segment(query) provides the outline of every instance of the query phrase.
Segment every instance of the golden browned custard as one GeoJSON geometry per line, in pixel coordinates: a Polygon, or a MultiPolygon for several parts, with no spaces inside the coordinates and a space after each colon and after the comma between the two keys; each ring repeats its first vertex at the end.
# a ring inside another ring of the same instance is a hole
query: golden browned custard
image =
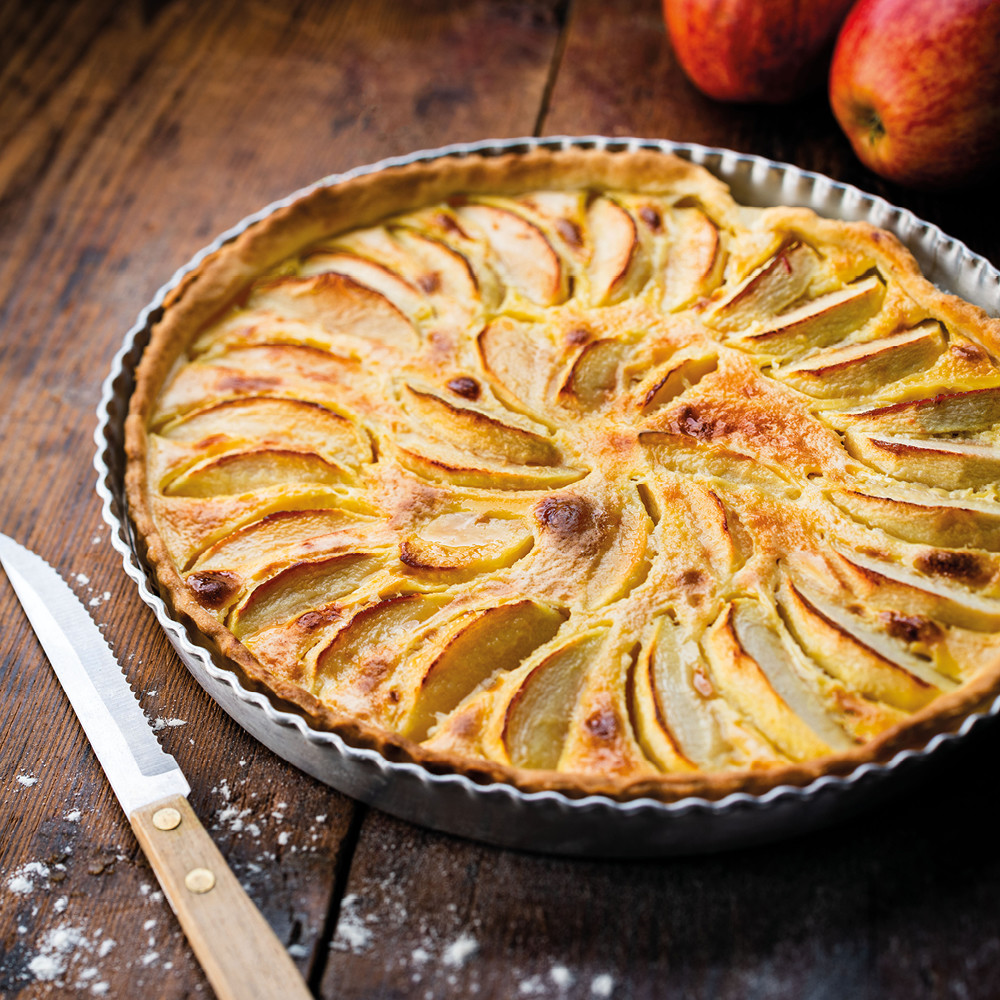
{"type": "Polygon", "coordinates": [[[128,424],[128,493],[132,517],[172,608],[206,633],[247,679],[306,712],[312,723],[393,756],[536,788],[673,798],[802,782],[887,756],[954,725],[1000,688],[999,322],[927,282],[895,238],[868,225],[825,220],[802,208],[742,208],[708,172],[665,154],[572,151],[443,160],[397,168],[319,190],[254,226],[201,265],[172,295],[142,360],[128,424]]]}

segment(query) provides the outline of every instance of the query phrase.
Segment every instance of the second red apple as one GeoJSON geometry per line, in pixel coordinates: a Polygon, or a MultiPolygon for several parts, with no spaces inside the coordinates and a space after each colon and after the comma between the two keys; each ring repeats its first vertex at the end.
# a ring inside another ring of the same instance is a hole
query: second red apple
{"type": "Polygon", "coordinates": [[[903,184],[926,188],[951,186],[994,176],[1000,164],[1000,0],[860,0],[848,16],[837,42],[830,73],[830,100],[835,115],[860,159],[880,175],[903,184]]]}

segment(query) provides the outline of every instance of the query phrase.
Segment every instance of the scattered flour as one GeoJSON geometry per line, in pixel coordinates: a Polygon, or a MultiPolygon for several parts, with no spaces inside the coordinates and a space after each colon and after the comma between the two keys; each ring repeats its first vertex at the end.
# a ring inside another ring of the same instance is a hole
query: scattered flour
{"type": "Polygon", "coordinates": [[[523,996],[538,996],[545,995],[548,990],[546,983],[540,975],[533,975],[519,982],[518,987],[519,993],[523,996]]]}
{"type": "Polygon", "coordinates": [[[558,989],[563,990],[569,989],[575,983],[575,978],[571,971],[566,967],[561,965],[557,965],[552,968],[549,973],[549,977],[558,989]]]}
{"type": "MultiPolygon", "coordinates": [[[[523,997],[551,997],[555,995],[564,995],[576,982],[576,975],[565,965],[555,965],[549,970],[548,975],[534,974],[522,979],[518,984],[519,994],[523,997]]],[[[597,1000],[609,1000],[612,994],[614,983],[612,977],[606,974],[599,974],[592,979],[589,994],[597,1000]]]]}
{"type": "Polygon", "coordinates": [[[22,786],[30,787],[37,783],[38,779],[34,776],[29,774],[19,774],[16,779],[22,786]]]}
{"type": "Polygon", "coordinates": [[[467,933],[463,933],[444,949],[441,958],[444,965],[457,968],[462,966],[479,951],[479,945],[476,939],[467,933]]]}
{"type": "Polygon", "coordinates": [[[141,896],[145,897],[150,902],[158,902],[162,901],[164,897],[162,891],[158,890],[154,891],[148,883],[141,883],[139,891],[141,896]]]}
{"type": "Polygon", "coordinates": [[[38,861],[32,861],[23,865],[13,873],[7,882],[7,889],[11,892],[20,895],[30,894],[36,886],[36,882],[47,881],[50,877],[50,869],[45,863],[38,861]]]}
{"type": "Polygon", "coordinates": [[[594,976],[591,982],[590,991],[591,995],[599,1000],[608,1000],[612,995],[614,987],[614,978],[609,974],[604,973],[594,976]]]}
{"type": "Polygon", "coordinates": [[[159,732],[168,727],[173,728],[186,725],[188,721],[175,718],[156,717],[152,723],[152,728],[154,732],[159,732]]]}
{"type": "Polygon", "coordinates": [[[339,918],[335,934],[330,946],[333,950],[350,951],[356,954],[367,951],[373,945],[373,935],[370,929],[365,925],[365,921],[357,911],[358,898],[354,893],[343,896],[339,918]]]}
{"type": "Polygon", "coordinates": [[[90,578],[82,573],[78,573],[75,577],[76,582],[82,586],[87,586],[90,582],[90,578]]]}
{"type": "Polygon", "coordinates": [[[224,824],[228,825],[230,832],[237,833],[244,829],[246,817],[250,815],[252,810],[248,808],[241,810],[234,806],[227,806],[224,808],[216,811],[216,820],[215,829],[224,824]]]}
{"type": "MultiPolygon", "coordinates": [[[[64,922],[42,934],[36,945],[36,952],[27,965],[28,972],[38,982],[50,983],[57,987],[65,987],[70,978],[67,974],[73,965],[92,958],[95,953],[102,958],[106,957],[115,946],[114,940],[107,938],[100,940],[100,930],[93,938],[89,938],[81,927],[68,922],[64,922]]],[[[109,983],[97,980],[101,969],[88,962],[74,974],[72,985],[78,990],[89,989],[92,994],[103,995],[109,988],[109,983]]]]}
{"type": "Polygon", "coordinates": [[[90,944],[86,939],[81,928],[66,924],[61,924],[43,934],[38,947],[38,952],[28,964],[28,969],[37,981],[48,982],[57,982],[65,972],[72,953],[82,947],[89,948],[90,944]]]}
{"type": "Polygon", "coordinates": [[[78,809],[73,809],[65,812],[63,818],[69,822],[78,823],[82,817],[82,812],[78,809]]]}

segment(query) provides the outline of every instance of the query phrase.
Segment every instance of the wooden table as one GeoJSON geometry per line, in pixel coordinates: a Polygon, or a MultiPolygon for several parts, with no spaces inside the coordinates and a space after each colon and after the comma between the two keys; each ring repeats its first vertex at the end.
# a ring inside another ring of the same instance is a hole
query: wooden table
{"type": "MultiPolygon", "coordinates": [[[[733,107],[710,103],[685,82],[666,40],[656,0],[389,0],[266,2],[247,0],[7,0],[0,13],[0,529],[38,550],[70,578],[122,661],[163,741],[188,774],[195,809],[318,995],[330,998],[887,998],[996,997],[1000,991],[1000,855],[991,821],[1000,733],[989,726],[911,789],[835,829],[774,846],[708,857],[633,864],[554,859],[503,851],[428,832],[359,805],[288,766],[244,733],[201,692],[178,662],[110,547],[93,488],[92,438],[99,387],[127,328],[158,286],[211,237],[251,211],[323,175],[408,150],[485,137],[601,133],[692,140],[772,156],[855,183],[916,211],[1000,264],[997,197],[974,191],[922,196],[882,183],[855,161],[820,95],[789,108],[733,107]]],[[[0,582],[0,995],[9,996],[185,997],[210,993],[6,581],[0,582]]]]}

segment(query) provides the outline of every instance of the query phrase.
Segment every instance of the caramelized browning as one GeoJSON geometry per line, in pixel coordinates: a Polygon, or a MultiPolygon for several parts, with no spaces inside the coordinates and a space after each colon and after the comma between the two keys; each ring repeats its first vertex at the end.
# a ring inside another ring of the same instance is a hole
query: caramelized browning
{"type": "Polygon", "coordinates": [[[536,508],[537,519],[548,529],[563,537],[572,538],[592,529],[594,525],[594,516],[590,503],[586,498],[569,495],[563,495],[558,497],[546,497],[536,508]]]}
{"type": "Polygon", "coordinates": [[[223,571],[209,571],[189,575],[186,582],[196,596],[200,603],[209,608],[214,609],[220,608],[230,602],[237,595],[242,583],[240,577],[234,573],[223,571]]]}
{"type": "Polygon", "coordinates": [[[447,387],[457,395],[469,400],[474,400],[478,399],[481,391],[479,383],[473,378],[466,376],[460,376],[448,382],[447,387]]]}

